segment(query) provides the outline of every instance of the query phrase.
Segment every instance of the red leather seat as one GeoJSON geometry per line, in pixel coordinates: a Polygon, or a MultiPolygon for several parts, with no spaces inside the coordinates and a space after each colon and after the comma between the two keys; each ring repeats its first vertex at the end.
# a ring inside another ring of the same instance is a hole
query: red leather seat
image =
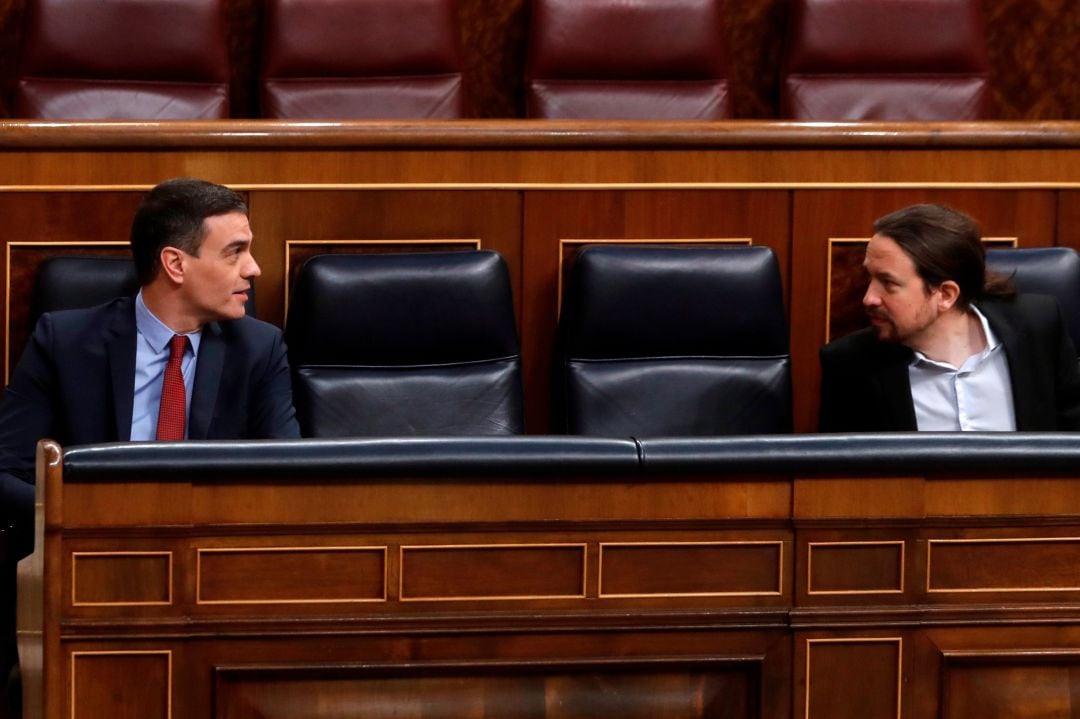
{"type": "Polygon", "coordinates": [[[58,120],[125,119],[165,120],[226,118],[229,114],[229,81],[228,48],[221,0],[27,0],[15,106],[16,117],[58,120]]]}
{"type": "Polygon", "coordinates": [[[781,102],[782,116],[802,121],[889,120],[970,120],[988,117],[988,61],[979,0],[794,0],[781,102]]]}
{"type": "Polygon", "coordinates": [[[527,115],[535,118],[628,119],[718,119],[730,116],[721,0],[532,0],[527,76],[527,115]]]}
{"type": "Polygon", "coordinates": [[[261,83],[262,115],[268,118],[311,119],[360,119],[459,118],[465,113],[454,0],[267,0],[266,31],[261,83]]]}

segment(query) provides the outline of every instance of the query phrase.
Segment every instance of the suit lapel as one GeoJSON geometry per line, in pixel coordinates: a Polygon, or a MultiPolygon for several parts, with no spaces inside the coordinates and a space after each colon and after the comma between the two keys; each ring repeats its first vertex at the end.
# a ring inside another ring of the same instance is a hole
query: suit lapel
{"type": "Polygon", "coordinates": [[[203,330],[198,356],[188,424],[188,439],[206,439],[213,415],[225,361],[225,344],[221,336],[221,329],[217,322],[206,324],[203,330]]]}
{"type": "Polygon", "coordinates": [[[118,302],[116,315],[105,335],[105,340],[111,386],[111,394],[114,411],[115,435],[118,441],[130,441],[133,406],[134,380],[136,356],[136,327],[134,313],[134,300],[118,302]]]}
{"type": "Polygon", "coordinates": [[[1040,371],[1039,368],[1033,366],[1031,353],[1024,351],[1030,340],[1026,327],[1010,322],[997,303],[990,301],[979,304],[979,309],[986,317],[993,331],[1004,347],[1008,361],[1016,426],[1019,431],[1031,430],[1039,428],[1038,413],[1033,400],[1038,396],[1034,382],[1040,371]]]}
{"type": "Polygon", "coordinates": [[[900,345],[882,344],[880,348],[882,355],[873,372],[873,376],[881,395],[882,406],[877,409],[886,421],[886,426],[897,431],[916,431],[917,426],[911,394],[910,380],[908,368],[912,358],[911,350],[900,345]]]}

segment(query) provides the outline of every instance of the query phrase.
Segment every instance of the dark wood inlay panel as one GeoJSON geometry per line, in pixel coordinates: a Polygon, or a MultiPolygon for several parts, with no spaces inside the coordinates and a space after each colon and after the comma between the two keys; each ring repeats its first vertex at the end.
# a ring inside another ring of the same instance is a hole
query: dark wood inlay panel
{"type": "Polygon", "coordinates": [[[900,684],[899,675],[901,644],[899,639],[884,638],[861,640],[808,640],[806,656],[806,719],[836,719],[840,717],[858,717],[862,719],[897,719],[901,716],[899,694],[900,684]]]}
{"type": "Polygon", "coordinates": [[[808,570],[807,585],[809,593],[850,593],[899,592],[903,590],[904,542],[868,542],[864,543],[810,543],[808,547],[808,570]]]}
{"type": "Polygon", "coordinates": [[[676,668],[604,669],[588,666],[567,672],[566,668],[505,665],[497,667],[480,666],[449,671],[365,668],[314,671],[219,671],[215,682],[217,719],[283,719],[302,716],[308,719],[336,719],[346,716],[372,719],[481,717],[489,719],[734,719],[760,716],[757,698],[760,692],[757,664],[749,662],[731,663],[725,667],[682,667],[676,668]]]}
{"type": "Polygon", "coordinates": [[[422,599],[434,600],[463,598],[496,599],[519,598],[567,598],[584,596],[585,547],[581,545],[538,546],[403,547],[401,553],[401,600],[422,599]]]}
{"type": "Polygon", "coordinates": [[[126,554],[122,553],[76,553],[72,554],[72,601],[74,605],[97,604],[166,604],[171,602],[171,554],[166,552],[126,554]]]}
{"type": "Polygon", "coordinates": [[[633,545],[606,544],[601,546],[601,596],[680,595],[699,594],[778,594],[782,592],[781,582],[783,553],[781,541],[758,543],[704,544],[655,544],[633,545]]]}
{"type": "Polygon", "coordinates": [[[167,652],[120,652],[76,652],[72,654],[72,706],[70,710],[70,719],[116,719],[120,718],[159,719],[171,719],[171,654],[167,652]]]}
{"type": "Polygon", "coordinates": [[[1080,590],[1080,538],[1043,538],[1039,539],[931,540],[928,545],[928,590],[932,592],[1043,591],[1080,590]]]}
{"type": "Polygon", "coordinates": [[[1017,655],[1006,652],[978,651],[962,657],[945,655],[941,715],[942,719],[967,719],[972,716],[981,719],[1013,719],[1017,717],[1073,717],[1076,713],[1077,699],[1080,695],[1080,654],[1073,652],[1050,651],[1017,655]]]}
{"type": "Polygon", "coordinates": [[[198,598],[199,603],[253,603],[378,601],[385,599],[385,549],[381,547],[359,547],[339,548],[297,547],[277,549],[268,548],[208,549],[199,549],[198,598]]]}

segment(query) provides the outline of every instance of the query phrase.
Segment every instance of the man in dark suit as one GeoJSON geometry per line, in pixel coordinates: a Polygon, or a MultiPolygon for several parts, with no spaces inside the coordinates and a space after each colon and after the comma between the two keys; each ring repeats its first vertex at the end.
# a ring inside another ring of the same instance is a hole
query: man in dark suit
{"type": "Polygon", "coordinates": [[[938,205],[915,205],[878,219],[863,262],[870,280],[862,302],[873,325],[826,345],[821,352],[822,381],[819,431],[1047,431],[1080,430],[1080,373],[1076,354],[1055,299],[1042,295],[1017,296],[1009,281],[988,274],[979,230],[966,215],[938,205]]]}
{"type": "Polygon", "coordinates": [[[279,329],[244,315],[247,293],[260,270],[251,253],[252,235],[244,200],[230,189],[201,180],[179,179],[159,184],[143,198],[132,225],[131,246],[141,288],[137,298],[121,298],[93,308],[50,313],[42,316],[14,372],[0,407],[0,501],[21,555],[31,548],[34,454],[38,439],[50,437],[65,445],[134,440],[183,439],[299,438],[284,343],[279,329]]]}

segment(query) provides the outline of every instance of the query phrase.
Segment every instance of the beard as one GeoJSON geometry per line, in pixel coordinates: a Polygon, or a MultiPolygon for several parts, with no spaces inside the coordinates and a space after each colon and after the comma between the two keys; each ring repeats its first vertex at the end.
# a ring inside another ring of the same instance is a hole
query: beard
{"type": "Polygon", "coordinates": [[[896,343],[900,341],[896,326],[888,316],[883,313],[868,312],[867,315],[871,321],[871,325],[879,341],[896,343]]]}

